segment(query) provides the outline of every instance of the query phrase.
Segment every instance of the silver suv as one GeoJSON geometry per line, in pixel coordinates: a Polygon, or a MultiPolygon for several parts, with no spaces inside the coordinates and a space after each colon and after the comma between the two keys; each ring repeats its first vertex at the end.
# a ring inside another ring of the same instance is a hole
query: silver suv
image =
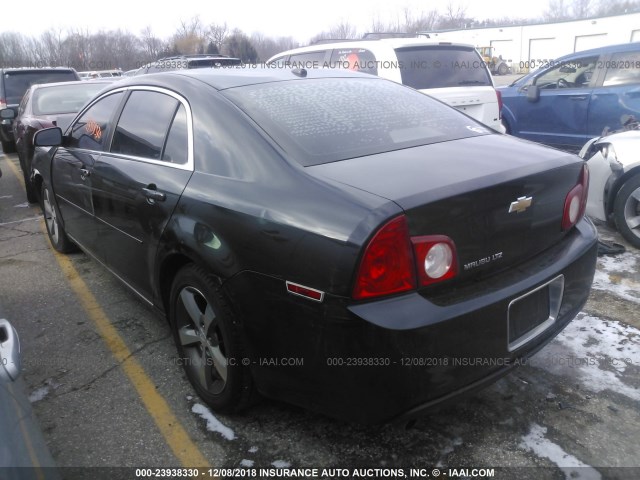
{"type": "Polygon", "coordinates": [[[342,41],[299,48],[280,53],[267,60],[269,65],[297,68],[344,68],[372,74],[406,85],[436,98],[500,132],[504,132],[500,117],[501,101],[499,93],[495,90],[490,72],[479,54],[472,45],[432,41],[421,38],[388,38],[375,40],[342,41]]]}

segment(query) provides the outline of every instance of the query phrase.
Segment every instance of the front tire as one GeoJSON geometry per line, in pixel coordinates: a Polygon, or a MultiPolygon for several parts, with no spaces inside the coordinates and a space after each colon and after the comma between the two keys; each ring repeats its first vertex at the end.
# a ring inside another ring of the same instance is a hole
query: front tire
{"type": "Polygon", "coordinates": [[[640,173],[627,180],[618,193],[615,200],[613,210],[616,227],[626,240],[636,248],[640,248],[640,173]]]}
{"type": "Polygon", "coordinates": [[[214,410],[221,413],[235,413],[247,407],[251,401],[253,386],[249,365],[249,360],[245,352],[241,326],[226,303],[220,290],[210,275],[196,265],[188,265],[177,273],[172,286],[170,297],[170,321],[179,356],[188,378],[200,397],[214,410]]]}
{"type": "Polygon", "coordinates": [[[55,250],[62,253],[69,253],[77,250],[75,244],[68,238],[64,229],[60,222],[60,214],[55,203],[52,192],[47,184],[43,180],[41,190],[41,207],[43,212],[48,235],[51,243],[55,250]]]}

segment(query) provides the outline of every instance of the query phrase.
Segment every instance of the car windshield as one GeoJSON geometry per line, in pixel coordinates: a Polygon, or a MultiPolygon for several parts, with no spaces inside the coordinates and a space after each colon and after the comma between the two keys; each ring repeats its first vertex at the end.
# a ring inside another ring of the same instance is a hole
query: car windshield
{"type": "Polygon", "coordinates": [[[19,104],[24,93],[33,85],[36,84],[51,83],[78,80],[75,74],[72,70],[48,71],[19,71],[5,72],[5,91],[7,104],[19,104]]]}
{"type": "Polygon", "coordinates": [[[37,115],[57,114],[66,113],[76,113],[91,99],[101,90],[106,87],[105,83],[98,83],[84,82],[80,84],[59,85],[48,87],[41,87],[36,89],[33,96],[32,105],[33,113],[37,115]]]}
{"type": "Polygon", "coordinates": [[[420,46],[397,48],[396,52],[399,63],[403,84],[418,89],[475,86],[492,86],[490,75],[484,63],[474,48],[449,45],[436,45],[434,46],[420,46]]]}
{"type": "Polygon", "coordinates": [[[254,120],[293,158],[304,166],[314,165],[416,146],[486,134],[489,130],[468,117],[424,94],[392,82],[372,77],[371,79],[359,78],[338,78],[310,79],[252,85],[229,89],[222,92],[254,120]]]}

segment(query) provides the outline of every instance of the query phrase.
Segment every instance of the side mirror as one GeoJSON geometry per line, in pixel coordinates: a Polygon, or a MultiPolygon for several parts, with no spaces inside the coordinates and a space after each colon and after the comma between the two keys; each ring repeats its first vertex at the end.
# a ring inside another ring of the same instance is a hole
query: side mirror
{"type": "Polygon", "coordinates": [[[63,142],[63,137],[61,128],[57,127],[52,127],[37,131],[34,136],[33,141],[34,145],[44,147],[61,146],[63,142]]]}
{"type": "Polygon", "coordinates": [[[530,85],[527,89],[527,100],[530,102],[534,103],[538,101],[540,97],[540,90],[538,86],[534,84],[530,85]]]}
{"type": "Polygon", "coordinates": [[[10,120],[15,118],[16,116],[15,111],[11,108],[6,108],[2,110],[0,110],[0,118],[4,119],[5,120],[10,120]]]}

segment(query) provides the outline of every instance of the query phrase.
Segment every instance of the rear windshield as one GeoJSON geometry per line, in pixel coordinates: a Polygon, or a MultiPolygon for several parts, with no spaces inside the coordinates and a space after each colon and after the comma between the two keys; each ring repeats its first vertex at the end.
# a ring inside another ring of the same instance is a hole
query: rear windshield
{"type": "Polygon", "coordinates": [[[400,66],[402,83],[416,89],[474,86],[492,86],[490,75],[482,59],[472,47],[468,47],[441,45],[397,48],[396,53],[400,66]]]}
{"type": "Polygon", "coordinates": [[[33,94],[32,105],[34,114],[41,115],[69,113],[76,113],[101,90],[107,86],[105,82],[99,83],[93,83],[88,81],[80,84],[59,85],[48,87],[38,87],[33,94]]]}
{"type": "Polygon", "coordinates": [[[79,80],[76,73],[70,70],[62,70],[60,71],[16,71],[4,73],[4,81],[6,100],[7,104],[19,104],[25,92],[29,89],[31,85],[38,84],[71,81],[79,80]]]}
{"type": "Polygon", "coordinates": [[[305,166],[309,166],[405,148],[479,135],[488,134],[489,130],[464,115],[428,96],[393,82],[373,77],[369,78],[335,78],[313,79],[251,85],[229,89],[222,92],[247,114],[294,159],[305,166]]]}

